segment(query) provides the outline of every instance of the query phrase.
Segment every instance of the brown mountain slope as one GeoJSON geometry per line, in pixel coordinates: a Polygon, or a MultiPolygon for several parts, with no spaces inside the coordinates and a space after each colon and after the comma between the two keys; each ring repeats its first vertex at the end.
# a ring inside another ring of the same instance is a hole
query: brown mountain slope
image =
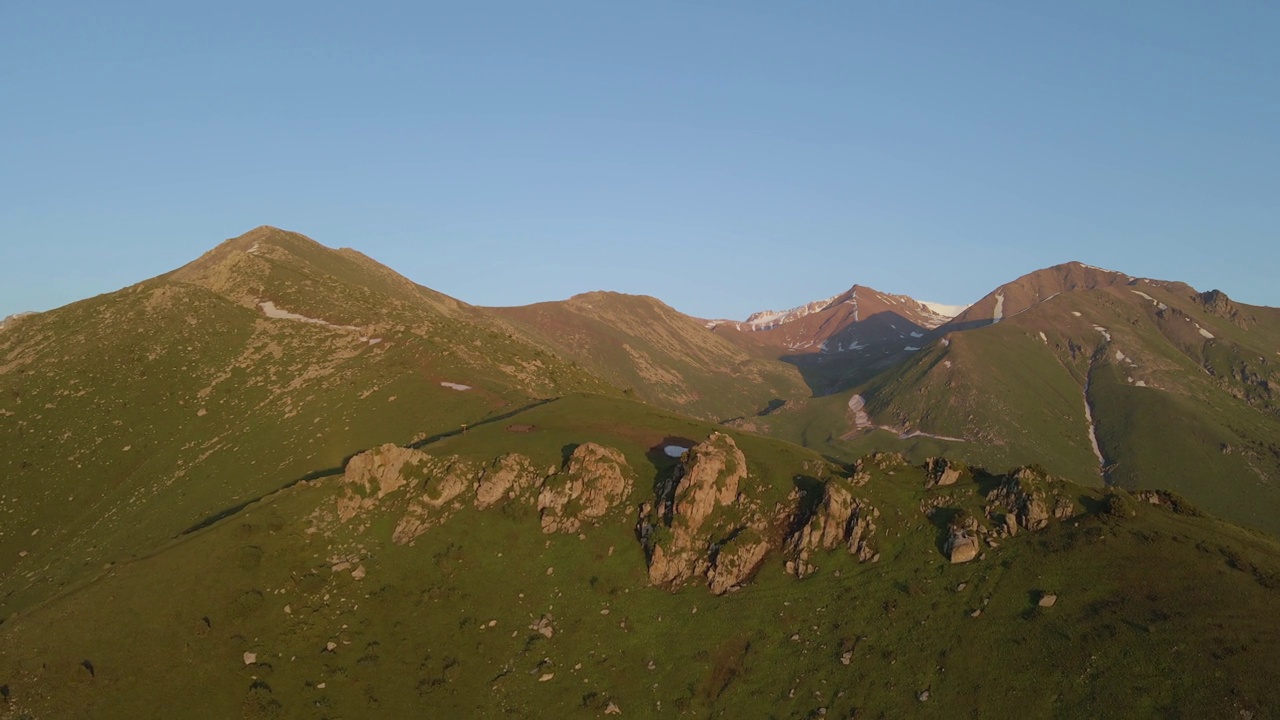
{"type": "Polygon", "coordinates": [[[797,370],[784,363],[760,357],[710,331],[699,322],[650,297],[594,291],[565,300],[518,307],[487,309],[523,333],[641,399],[703,419],[722,420],[765,412],[787,403],[796,404],[810,394],[797,370]]]}
{"type": "Polygon", "coordinates": [[[835,297],[788,311],[755,313],[746,322],[716,321],[709,323],[717,334],[754,353],[783,360],[799,368],[816,394],[829,394],[862,381],[923,347],[934,330],[948,320],[911,297],[884,293],[864,286],[855,286],[835,297]]]}

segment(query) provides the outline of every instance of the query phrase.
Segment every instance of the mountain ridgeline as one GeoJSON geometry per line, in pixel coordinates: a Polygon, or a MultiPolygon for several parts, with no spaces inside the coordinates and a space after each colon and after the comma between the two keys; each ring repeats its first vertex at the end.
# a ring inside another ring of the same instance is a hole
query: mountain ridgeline
{"type": "Polygon", "coordinates": [[[854,717],[950,716],[957,707],[993,717],[1268,717],[1280,711],[1280,402],[1280,310],[1237,303],[1225,294],[1067,262],[1011,281],[950,318],[913,299],[857,285],[831,298],[738,321],[692,319],[653,298],[598,292],[523,307],[481,308],[423,287],[351,249],[332,250],[298,234],[264,226],[221,244],[186,266],[110,294],[0,324],[0,719],[42,717],[681,716],[854,717]]]}

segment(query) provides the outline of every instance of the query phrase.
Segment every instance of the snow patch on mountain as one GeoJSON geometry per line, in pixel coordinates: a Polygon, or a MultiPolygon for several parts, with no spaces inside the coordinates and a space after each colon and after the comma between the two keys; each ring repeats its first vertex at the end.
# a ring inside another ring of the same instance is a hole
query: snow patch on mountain
{"type": "Polygon", "coordinates": [[[750,330],[765,330],[792,321],[823,310],[830,306],[840,295],[836,295],[826,299],[812,302],[782,311],[767,310],[754,313],[747,318],[743,324],[750,330]]]}
{"type": "Polygon", "coordinates": [[[1133,277],[1121,272],[1087,264],[1076,261],[1075,264],[1081,267],[1111,274],[1120,276],[1126,278],[1132,279],[1133,277]]]}
{"type": "Polygon", "coordinates": [[[930,301],[921,301],[919,302],[936,315],[948,318],[954,318],[967,309],[971,305],[957,305],[947,304],[930,301]]]}
{"type": "MultiPolygon", "coordinates": [[[[279,308],[273,301],[259,301],[259,306],[267,317],[275,319],[281,319],[314,324],[341,330],[356,331],[361,330],[357,326],[337,325],[321,319],[313,318],[279,308]]],[[[372,339],[363,336],[360,341],[367,342],[371,345],[381,341],[381,339],[372,339]]]]}
{"type": "Polygon", "coordinates": [[[1088,425],[1088,432],[1090,444],[1094,454],[1098,461],[1100,475],[1103,475],[1105,480],[1105,470],[1106,462],[1103,455],[1097,438],[1096,429],[1091,407],[1088,398],[1089,384],[1086,383],[1083,393],[1085,415],[1088,425]]]}
{"type": "Polygon", "coordinates": [[[993,324],[1000,322],[1003,317],[1003,310],[1004,296],[1002,292],[996,294],[995,298],[996,302],[993,311],[993,324]]]}

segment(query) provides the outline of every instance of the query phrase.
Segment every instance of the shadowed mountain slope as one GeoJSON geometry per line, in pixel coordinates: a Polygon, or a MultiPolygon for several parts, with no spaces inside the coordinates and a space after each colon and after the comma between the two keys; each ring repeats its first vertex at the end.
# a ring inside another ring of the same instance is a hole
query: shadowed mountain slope
{"type": "Polygon", "coordinates": [[[949,320],[922,303],[907,296],[887,294],[863,286],[855,285],[847,291],[836,296],[786,311],[766,311],[753,314],[746,322],[708,321],[708,326],[730,341],[761,356],[778,358],[797,366],[816,395],[826,395],[855,385],[919,349],[935,329],[949,320]]]}

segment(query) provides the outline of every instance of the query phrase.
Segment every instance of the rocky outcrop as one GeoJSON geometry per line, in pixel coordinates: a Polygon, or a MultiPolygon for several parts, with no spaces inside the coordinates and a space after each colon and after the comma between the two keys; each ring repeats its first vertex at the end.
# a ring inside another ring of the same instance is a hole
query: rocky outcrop
{"type": "MultiPolygon", "coordinates": [[[[854,498],[849,488],[835,480],[830,480],[822,488],[823,497],[807,520],[799,517],[800,525],[787,540],[788,559],[785,566],[787,572],[801,579],[817,570],[810,561],[813,553],[820,550],[829,551],[843,546],[861,561],[876,560],[878,555],[868,542],[875,529],[874,519],[879,517],[879,511],[854,498]]],[[[803,507],[803,497],[794,497],[798,501],[803,507]]]]}
{"type": "Polygon", "coordinates": [[[747,475],[746,459],[730,436],[714,432],[708,439],[685,454],[674,475],[659,487],[654,502],[642,505],[637,531],[649,561],[649,577],[653,585],[674,589],[694,580],[703,580],[717,595],[745,583],[759,569],[770,549],[771,524],[754,503],[740,496],[741,486],[747,475]]]}
{"type": "Polygon", "coordinates": [[[633,488],[632,473],[622,453],[617,450],[588,442],[576,447],[562,471],[547,478],[538,496],[537,502],[543,533],[577,532],[585,521],[593,522],[604,516],[608,510],[626,499],[633,488]]]}
{"type": "Polygon", "coordinates": [[[430,527],[443,521],[461,506],[457,498],[473,487],[480,472],[479,466],[455,457],[438,457],[413,449],[387,444],[356,455],[348,462],[341,480],[343,492],[337,503],[337,520],[346,523],[376,507],[389,504],[388,496],[404,489],[407,499],[397,498],[395,502],[408,507],[394,528],[392,540],[399,544],[408,543],[430,527]]]}
{"type": "Polygon", "coordinates": [[[1209,313],[1227,320],[1244,329],[1249,329],[1249,324],[1246,318],[1240,313],[1238,308],[1228,296],[1220,290],[1215,289],[1194,295],[1192,299],[1209,313]]]}
{"type": "Polygon", "coordinates": [[[431,527],[441,523],[460,507],[460,503],[452,504],[463,492],[471,488],[481,470],[474,464],[460,460],[456,457],[438,458],[424,454],[428,461],[421,466],[421,479],[416,486],[410,488],[411,497],[407,511],[397,524],[393,532],[392,540],[397,544],[407,544],[431,527]]]}
{"type": "Polygon", "coordinates": [[[354,456],[346,465],[342,481],[344,492],[338,503],[339,520],[346,522],[359,513],[376,505],[382,498],[404,486],[408,481],[408,477],[431,459],[428,455],[419,451],[390,444],[386,444],[354,456]]]}
{"type": "Polygon", "coordinates": [[[989,506],[1003,507],[1015,517],[1018,525],[1027,530],[1036,531],[1043,529],[1049,524],[1050,513],[1045,500],[1045,493],[1031,484],[1033,475],[1023,468],[1013,476],[1007,478],[996,488],[987,495],[989,506]]]}
{"type": "Polygon", "coordinates": [[[511,453],[498,457],[490,467],[484,470],[476,486],[475,506],[480,509],[485,509],[501,501],[527,498],[531,495],[530,491],[537,486],[541,478],[528,458],[519,454],[511,453]]]}
{"type": "Polygon", "coordinates": [[[763,564],[766,556],[771,548],[767,538],[761,534],[761,528],[748,526],[734,536],[731,541],[713,548],[708,575],[708,587],[714,594],[719,595],[739,586],[749,579],[763,564]]]}
{"type": "Polygon", "coordinates": [[[929,458],[924,465],[927,477],[926,488],[939,487],[953,485],[960,479],[962,469],[943,458],[929,458]]]}

